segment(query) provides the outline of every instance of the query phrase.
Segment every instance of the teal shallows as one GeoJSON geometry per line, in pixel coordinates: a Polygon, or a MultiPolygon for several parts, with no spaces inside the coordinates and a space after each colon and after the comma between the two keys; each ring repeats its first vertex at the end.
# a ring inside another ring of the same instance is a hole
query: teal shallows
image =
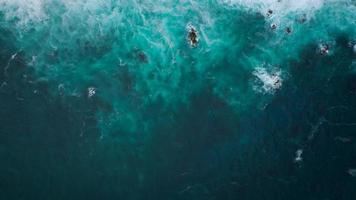
{"type": "MultiPolygon", "coordinates": [[[[354,36],[353,8],[344,3],[334,3],[318,9],[304,25],[295,21],[306,13],[302,11],[294,11],[279,20],[278,29],[274,32],[268,26],[275,18],[267,19],[261,14],[244,8],[230,7],[219,2],[211,1],[207,3],[171,1],[158,5],[148,1],[140,4],[135,1],[101,2],[88,1],[68,2],[53,1],[46,3],[34,1],[32,6],[14,3],[4,7],[3,11],[8,20],[13,23],[19,44],[17,48],[25,50],[27,62],[31,62],[39,75],[61,85],[68,94],[80,93],[90,86],[97,87],[98,97],[115,105],[114,108],[124,116],[112,116],[112,119],[123,117],[130,112],[128,93],[135,94],[138,105],[134,107],[143,106],[146,102],[161,96],[168,102],[181,101],[195,89],[210,81],[215,93],[239,110],[245,106],[259,104],[259,97],[250,85],[255,83],[251,74],[255,67],[274,65],[282,68],[284,74],[288,74],[287,66],[281,66],[281,62],[287,59],[296,58],[300,48],[309,43],[332,42],[333,32],[347,31],[354,36]],[[189,48],[186,42],[186,26],[190,23],[196,26],[200,34],[200,43],[197,49],[189,48]],[[344,11],[333,20],[328,20],[334,13],[334,6],[344,11]],[[292,25],[293,35],[285,35],[284,28],[292,25]],[[148,62],[141,63],[137,57],[141,53],[147,58],[148,62]]],[[[53,85],[54,94],[58,85],[53,85]]]]}
{"type": "Polygon", "coordinates": [[[115,113],[126,113],[119,116],[112,116],[113,119],[127,116],[129,121],[134,119],[127,102],[132,102],[130,95],[135,95],[137,105],[133,107],[140,107],[160,96],[167,102],[183,101],[192,91],[210,82],[213,91],[237,110],[242,110],[244,106],[255,105],[262,101],[251,85],[255,84],[252,72],[256,67],[272,65],[281,68],[285,77],[288,78],[288,67],[281,64],[284,60],[297,58],[297,53],[306,43],[333,42],[334,35],[341,31],[348,31],[350,35],[355,35],[353,19],[355,8],[344,2],[330,3],[311,13],[308,9],[294,10],[282,16],[276,11],[274,17],[265,19],[265,14],[249,8],[230,6],[219,1],[200,2],[196,1],[167,1],[158,5],[150,1],[141,2],[133,1],[52,1],[46,2],[34,1],[32,6],[21,3],[9,3],[1,9],[12,25],[18,42],[17,47],[26,51],[26,62],[32,62],[39,76],[54,81],[53,90],[55,95],[59,83],[68,95],[80,93],[90,86],[97,87],[97,97],[114,105],[115,113]],[[198,28],[200,41],[198,48],[190,48],[186,41],[186,26],[190,23],[198,28]],[[305,13],[310,19],[303,24],[297,22],[305,13]],[[269,25],[274,21],[278,21],[277,31],[270,30],[269,25]],[[290,25],[294,34],[286,35],[283,30],[290,25]],[[140,53],[147,57],[147,62],[140,62],[138,58],[140,53]],[[343,10],[338,16],[333,16],[337,9],[343,10]]]}

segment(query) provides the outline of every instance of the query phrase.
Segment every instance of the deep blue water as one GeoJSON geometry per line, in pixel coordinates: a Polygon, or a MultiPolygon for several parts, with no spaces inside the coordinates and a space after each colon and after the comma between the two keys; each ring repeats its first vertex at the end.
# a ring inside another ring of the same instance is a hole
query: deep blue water
{"type": "Polygon", "coordinates": [[[278,2],[230,4],[220,1],[97,1],[31,0],[27,1],[0,1],[0,165],[0,199],[9,200],[119,199],[126,200],[231,200],[239,199],[265,200],[356,200],[356,53],[353,49],[356,44],[356,1],[326,1],[311,10],[312,5],[288,1],[280,8],[278,2]],[[198,30],[199,40],[197,47],[190,47],[186,40],[188,23],[198,30]],[[324,43],[330,46],[330,52],[322,56],[320,48],[324,43]],[[271,19],[264,12],[269,8],[275,10],[271,19]],[[294,30],[290,35],[284,32],[288,25],[294,30]],[[277,23],[277,30],[271,30],[270,23],[277,23]],[[306,22],[300,23],[300,17],[305,17],[306,22]]]}

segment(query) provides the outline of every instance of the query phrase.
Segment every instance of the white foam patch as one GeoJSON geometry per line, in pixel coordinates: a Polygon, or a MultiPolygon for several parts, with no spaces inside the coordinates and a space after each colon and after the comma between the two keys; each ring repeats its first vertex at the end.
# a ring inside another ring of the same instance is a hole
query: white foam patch
{"type": "Polygon", "coordinates": [[[47,17],[44,11],[44,0],[0,0],[0,11],[4,12],[6,20],[16,20],[18,25],[22,26],[26,26],[29,23],[34,22],[38,22],[43,20],[47,17]]]}
{"type": "Polygon", "coordinates": [[[303,151],[303,149],[298,149],[295,153],[296,156],[295,157],[294,162],[300,162],[304,159],[302,157],[303,151]]]}
{"type": "Polygon", "coordinates": [[[253,73],[252,73],[257,79],[255,82],[254,86],[253,86],[256,91],[263,93],[268,93],[272,94],[283,85],[282,84],[283,81],[281,77],[282,73],[281,70],[277,69],[278,70],[275,69],[271,71],[270,72],[266,69],[262,67],[257,67],[253,73]]]}
{"type": "Polygon", "coordinates": [[[324,4],[326,0],[221,0],[225,3],[227,3],[233,6],[240,6],[257,11],[265,15],[270,8],[273,12],[270,18],[277,18],[282,17],[294,12],[299,12],[304,14],[309,17],[314,11],[320,9],[324,4]]]}
{"type": "Polygon", "coordinates": [[[354,169],[348,169],[347,172],[348,174],[354,177],[356,177],[356,168],[352,168],[354,169]]]}
{"type": "Polygon", "coordinates": [[[92,87],[89,87],[87,92],[88,94],[88,96],[89,98],[94,96],[96,93],[96,88],[92,87]]]}
{"type": "Polygon", "coordinates": [[[253,9],[261,10],[262,9],[270,9],[278,11],[284,11],[288,12],[299,11],[313,10],[318,9],[323,5],[325,0],[279,0],[281,1],[275,0],[225,0],[223,1],[231,4],[235,4],[247,7],[253,9]]]}

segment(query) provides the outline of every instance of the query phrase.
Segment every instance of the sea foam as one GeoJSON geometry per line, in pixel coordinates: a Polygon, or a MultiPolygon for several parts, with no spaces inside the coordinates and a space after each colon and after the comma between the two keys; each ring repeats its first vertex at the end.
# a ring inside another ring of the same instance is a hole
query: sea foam
{"type": "Polygon", "coordinates": [[[23,27],[30,23],[34,22],[38,22],[43,20],[46,19],[46,15],[44,11],[44,1],[42,0],[25,0],[27,1],[19,0],[0,0],[0,11],[4,13],[5,13],[5,18],[8,20],[16,20],[18,25],[22,26],[23,27]]]}
{"type": "Polygon", "coordinates": [[[253,73],[253,74],[257,79],[255,82],[254,89],[259,92],[272,94],[282,86],[282,81],[281,74],[282,74],[280,70],[277,70],[269,71],[265,68],[261,67],[257,67],[253,73]]]}
{"type": "Polygon", "coordinates": [[[284,14],[292,12],[301,11],[314,11],[322,7],[325,2],[325,0],[298,0],[300,1],[292,0],[222,0],[226,3],[228,3],[231,5],[238,5],[263,12],[267,12],[267,9],[271,9],[275,11],[277,11],[277,13],[284,14]]]}

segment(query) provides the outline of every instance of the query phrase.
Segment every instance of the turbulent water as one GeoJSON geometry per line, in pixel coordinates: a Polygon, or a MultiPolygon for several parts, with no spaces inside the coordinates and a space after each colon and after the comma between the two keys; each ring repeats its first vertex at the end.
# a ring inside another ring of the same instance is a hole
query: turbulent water
{"type": "Polygon", "coordinates": [[[130,200],[227,200],[232,199],[351,200],[356,198],[356,0],[167,0],[163,1],[143,0],[0,0],[0,199],[9,200],[117,199],[130,200]],[[193,27],[199,40],[196,46],[189,45],[189,33],[193,27]]]}

